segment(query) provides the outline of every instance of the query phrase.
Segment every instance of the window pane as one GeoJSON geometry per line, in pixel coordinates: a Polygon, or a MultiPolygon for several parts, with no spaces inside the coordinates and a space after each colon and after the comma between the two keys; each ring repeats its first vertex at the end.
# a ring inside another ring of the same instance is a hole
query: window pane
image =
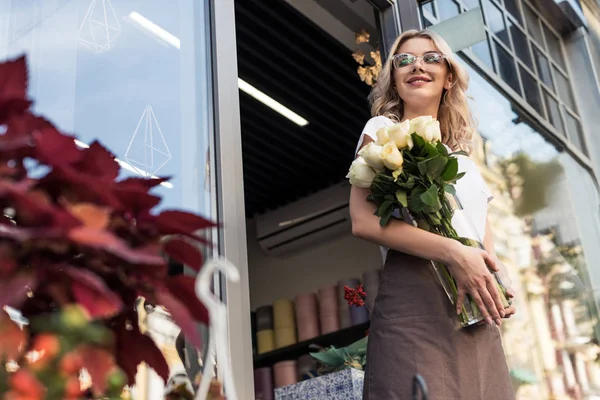
{"type": "Polygon", "coordinates": [[[565,133],[562,125],[562,120],[560,111],[558,103],[553,96],[549,94],[546,90],[543,90],[545,103],[546,103],[546,109],[548,117],[552,125],[558,130],[562,133],[565,133]]]}
{"type": "Polygon", "coordinates": [[[493,70],[493,63],[488,39],[480,42],[472,46],[471,48],[474,54],[482,61],[491,69],[493,70]]]}
{"type": "Polygon", "coordinates": [[[491,0],[483,0],[485,10],[486,20],[487,25],[493,33],[497,35],[506,45],[510,47],[510,44],[504,20],[503,14],[498,7],[491,2],[491,0]]]}
{"type": "Polygon", "coordinates": [[[565,114],[568,136],[572,143],[586,155],[586,150],[584,144],[583,134],[580,122],[569,113],[567,111],[565,114]]]}
{"type": "Polygon", "coordinates": [[[527,37],[523,31],[515,25],[509,22],[510,29],[512,36],[513,41],[514,49],[518,58],[522,61],[532,69],[534,68],[529,48],[527,37]]]}
{"type": "Polygon", "coordinates": [[[554,75],[559,96],[562,101],[573,111],[577,111],[574,102],[573,95],[570,83],[568,79],[554,66],[554,75]]]}
{"type": "Polygon", "coordinates": [[[538,83],[536,79],[527,71],[523,67],[519,67],[520,71],[521,78],[523,85],[524,94],[528,103],[542,115],[544,115],[538,83]]]}
{"type": "Polygon", "coordinates": [[[500,74],[504,81],[510,85],[517,93],[521,93],[519,86],[518,78],[515,67],[515,63],[514,58],[495,41],[494,42],[495,46],[498,60],[498,65],[500,74]]]}
{"type": "Polygon", "coordinates": [[[521,23],[522,23],[522,18],[518,5],[518,0],[504,0],[504,3],[506,8],[509,13],[513,16],[521,23]]]}
{"type": "Polygon", "coordinates": [[[538,75],[543,82],[553,90],[554,90],[551,73],[549,64],[547,59],[536,46],[533,46],[534,57],[536,61],[537,71],[538,75]]]}
{"type": "Polygon", "coordinates": [[[481,6],[480,5],[478,0],[463,0],[462,2],[467,10],[474,8],[481,6]]]}
{"type": "Polygon", "coordinates": [[[452,0],[437,0],[437,9],[439,14],[438,18],[441,20],[449,19],[455,16],[459,15],[459,5],[452,0]]]}
{"type": "Polygon", "coordinates": [[[434,13],[433,1],[426,3],[421,6],[422,10],[424,10],[430,13],[431,15],[436,16],[435,11],[434,13]]]}
{"type": "Polygon", "coordinates": [[[538,16],[525,4],[523,4],[523,8],[526,20],[527,28],[528,32],[531,34],[538,44],[543,45],[543,38],[539,24],[538,16]]]}
{"type": "Polygon", "coordinates": [[[553,60],[559,64],[563,68],[565,68],[564,58],[562,53],[560,39],[552,32],[550,30],[545,24],[543,24],[544,28],[544,33],[546,41],[548,51],[553,60]]]}

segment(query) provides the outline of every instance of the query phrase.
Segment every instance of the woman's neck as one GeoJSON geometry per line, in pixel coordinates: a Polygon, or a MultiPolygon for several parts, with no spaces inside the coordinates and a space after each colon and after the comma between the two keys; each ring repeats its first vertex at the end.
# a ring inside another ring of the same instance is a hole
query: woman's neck
{"type": "Polygon", "coordinates": [[[414,108],[408,107],[405,103],[402,118],[402,120],[411,119],[421,116],[432,116],[433,118],[437,118],[439,107],[439,105],[434,105],[430,107],[416,107],[414,108]]]}

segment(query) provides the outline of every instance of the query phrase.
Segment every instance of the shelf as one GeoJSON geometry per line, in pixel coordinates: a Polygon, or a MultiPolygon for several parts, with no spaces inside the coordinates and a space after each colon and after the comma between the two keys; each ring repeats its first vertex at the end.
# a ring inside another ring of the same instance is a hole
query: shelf
{"type": "Polygon", "coordinates": [[[278,362],[288,360],[294,360],[310,352],[318,351],[317,346],[325,347],[334,346],[337,348],[347,346],[351,344],[365,336],[366,331],[371,323],[367,322],[314,338],[266,353],[258,355],[254,357],[254,368],[259,368],[271,366],[278,362]]]}

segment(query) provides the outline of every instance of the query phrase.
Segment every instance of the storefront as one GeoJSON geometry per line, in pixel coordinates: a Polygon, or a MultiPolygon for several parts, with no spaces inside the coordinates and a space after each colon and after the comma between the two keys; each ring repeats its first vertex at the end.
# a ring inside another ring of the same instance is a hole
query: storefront
{"type": "MultiPolygon", "coordinates": [[[[128,175],[173,176],[173,181],[158,188],[167,206],[192,210],[219,220],[224,227],[214,234],[218,250],[240,269],[241,282],[215,285],[229,307],[229,347],[239,396],[245,399],[254,396],[254,367],[271,367],[287,355],[255,355],[251,311],[352,278],[367,276],[382,266],[378,248],[352,237],[347,219],[347,187],[342,184],[362,127],[367,119],[368,69],[375,61],[370,52],[384,53],[401,30],[435,25],[479,6],[485,22],[486,40],[458,52],[470,74],[472,103],[481,136],[474,155],[496,198],[489,208],[499,255],[509,268],[517,294],[518,314],[503,326],[504,341],[516,389],[524,400],[597,393],[600,388],[597,337],[599,270],[593,261],[600,259],[600,200],[595,172],[600,163],[592,133],[598,93],[597,82],[580,64],[590,57],[580,49],[587,33],[550,0],[437,0],[428,2],[287,0],[264,2],[257,0],[179,1],[139,0],[6,0],[0,2],[0,60],[27,53],[31,77],[30,94],[37,110],[66,131],[77,133],[82,147],[98,139],[116,154],[128,175]],[[358,47],[368,60],[359,74],[355,51],[358,47]],[[370,40],[355,40],[364,31],[370,40]]],[[[160,383],[150,378],[138,392],[143,398],[160,398],[160,383]]]]}

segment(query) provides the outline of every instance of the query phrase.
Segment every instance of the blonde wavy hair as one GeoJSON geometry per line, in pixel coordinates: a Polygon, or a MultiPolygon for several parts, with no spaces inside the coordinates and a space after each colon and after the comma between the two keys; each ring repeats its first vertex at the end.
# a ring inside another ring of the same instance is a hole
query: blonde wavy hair
{"type": "Polygon", "coordinates": [[[413,38],[421,38],[430,39],[438,51],[445,55],[452,75],[451,88],[442,93],[437,119],[439,119],[443,142],[451,148],[455,150],[461,149],[471,154],[473,133],[476,131],[475,122],[468,106],[466,91],[468,87],[468,73],[457,61],[447,42],[437,33],[427,30],[408,30],[398,37],[392,46],[390,53],[369,96],[372,116],[385,116],[396,122],[401,122],[403,117],[403,102],[395,88],[393,74],[393,57],[404,43],[413,38]]]}

